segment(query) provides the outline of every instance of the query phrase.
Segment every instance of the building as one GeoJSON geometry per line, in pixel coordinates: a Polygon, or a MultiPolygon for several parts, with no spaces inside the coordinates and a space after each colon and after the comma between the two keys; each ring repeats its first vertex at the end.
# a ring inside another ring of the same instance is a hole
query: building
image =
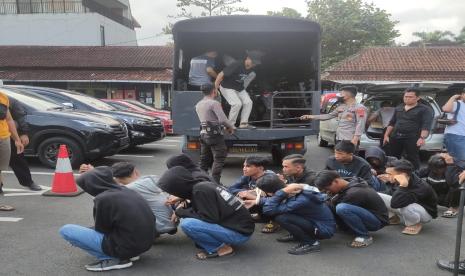
{"type": "Polygon", "coordinates": [[[103,46],[108,45],[137,46],[137,41],[135,28],[141,27],[132,16],[129,0],[0,0],[0,45],[29,45],[64,46],[103,46]]]}
{"type": "Polygon", "coordinates": [[[465,83],[465,47],[370,47],[362,50],[358,53],[336,64],[325,71],[322,75],[322,80],[338,83],[364,83],[402,81],[445,81],[455,83],[465,83]]]}
{"type": "Polygon", "coordinates": [[[160,46],[61,46],[0,46],[0,79],[6,84],[16,84],[52,87],[79,91],[98,98],[135,99],[158,108],[170,109],[170,95],[172,75],[172,61],[173,51],[172,47],[160,46]]]}

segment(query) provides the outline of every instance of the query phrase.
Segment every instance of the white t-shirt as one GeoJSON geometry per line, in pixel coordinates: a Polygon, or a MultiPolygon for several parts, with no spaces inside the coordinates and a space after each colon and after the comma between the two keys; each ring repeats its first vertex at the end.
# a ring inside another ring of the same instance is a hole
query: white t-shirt
{"type": "Polygon", "coordinates": [[[453,134],[458,135],[465,136],[465,104],[462,100],[458,102],[454,102],[453,109],[451,113],[448,113],[448,117],[449,119],[453,119],[455,111],[456,111],[458,106],[457,104],[460,103],[460,109],[457,115],[457,121],[458,121],[455,125],[451,125],[447,126],[445,130],[445,134],[453,134]]]}

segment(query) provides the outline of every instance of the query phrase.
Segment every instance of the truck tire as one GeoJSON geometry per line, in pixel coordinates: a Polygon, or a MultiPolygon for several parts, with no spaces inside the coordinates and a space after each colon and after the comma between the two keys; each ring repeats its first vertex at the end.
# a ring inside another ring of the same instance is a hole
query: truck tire
{"type": "Polygon", "coordinates": [[[318,139],[317,137],[318,141],[318,146],[322,147],[326,147],[328,146],[328,142],[322,139],[320,134],[318,134],[318,139]]]}
{"type": "Polygon", "coordinates": [[[48,138],[41,142],[37,149],[39,159],[43,165],[51,168],[55,168],[56,164],[57,157],[60,145],[64,144],[67,148],[70,159],[71,164],[73,168],[77,168],[81,164],[84,162],[83,149],[73,140],[69,138],[65,137],[51,137],[53,138],[48,138]]]}

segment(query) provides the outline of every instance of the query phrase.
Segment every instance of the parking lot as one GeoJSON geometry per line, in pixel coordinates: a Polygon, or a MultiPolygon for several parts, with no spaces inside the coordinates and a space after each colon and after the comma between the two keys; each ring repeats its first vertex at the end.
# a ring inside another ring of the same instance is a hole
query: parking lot
{"type": "MultiPolygon", "coordinates": [[[[436,258],[452,258],[455,229],[455,220],[440,218],[425,226],[420,235],[415,237],[402,235],[400,226],[389,226],[374,234],[375,243],[366,249],[352,249],[347,246],[352,237],[340,232],[334,238],[322,242],[323,250],[319,253],[302,256],[293,256],[285,253],[289,245],[275,243],[275,238],[282,234],[260,234],[261,225],[256,226],[256,231],[251,240],[243,246],[239,247],[234,257],[203,262],[194,258],[195,249],[192,243],[180,232],[174,236],[161,237],[149,251],[142,255],[142,259],[128,270],[111,272],[111,275],[182,275],[385,275],[448,275],[448,273],[437,269],[435,263],[436,258]]],[[[0,197],[2,203],[14,205],[17,209],[13,212],[0,214],[0,254],[3,275],[81,275],[92,274],[84,269],[84,265],[94,260],[79,249],[73,248],[60,238],[58,230],[63,224],[72,223],[91,226],[93,222],[92,217],[92,198],[86,194],[71,198],[45,197],[21,188],[12,173],[6,172],[5,195],[0,197]]],[[[98,161],[93,165],[107,165],[119,161],[131,161],[145,174],[161,174],[165,169],[164,161],[171,155],[179,152],[181,137],[171,136],[158,142],[145,145],[98,161]]],[[[317,170],[321,169],[327,156],[331,153],[330,149],[317,147],[315,136],[307,139],[310,145],[306,158],[309,162],[309,167],[317,170]]],[[[50,186],[54,170],[46,169],[35,160],[30,160],[34,180],[40,185],[50,186]]],[[[228,185],[241,174],[242,159],[229,160],[223,175],[223,182],[228,185]]]]}

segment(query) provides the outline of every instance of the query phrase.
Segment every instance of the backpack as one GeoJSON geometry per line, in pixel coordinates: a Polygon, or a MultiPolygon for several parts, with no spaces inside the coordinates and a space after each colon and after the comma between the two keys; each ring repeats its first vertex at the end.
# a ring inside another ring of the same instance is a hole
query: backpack
{"type": "Polygon", "coordinates": [[[454,125],[458,122],[457,119],[458,115],[461,105],[461,104],[458,100],[457,103],[457,108],[452,119],[448,119],[447,114],[445,111],[442,116],[436,121],[440,124],[449,125],[454,125]]]}

